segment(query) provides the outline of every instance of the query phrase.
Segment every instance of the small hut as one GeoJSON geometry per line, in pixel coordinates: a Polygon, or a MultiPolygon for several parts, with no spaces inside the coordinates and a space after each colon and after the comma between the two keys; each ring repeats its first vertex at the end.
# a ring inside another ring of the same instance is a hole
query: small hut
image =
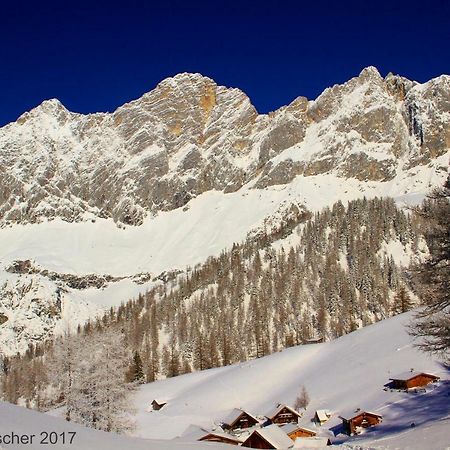
{"type": "Polygon", "coordinates": [[[410,371],[399,374],[389,379],[392,381],[392,387],[395,389],[400,389],[405,390],[417,387],[422,387],[437,381],[441,378],[432,374],[421,372],[410,371]]]}
{"type": "Polygon", "coordinates": [[[332,416],[331,411],[323,409],[319,410],[316,410],[313,421],[320,425],[322,425],[328,421],[331,417],[332,416]]]}
{"type": "Polygon", "coordinates": [[[168,403],[166,401],[159,399],[154,399],[151,403],[152,409],[155,411],[159,410],[168,403]]]}
{"type": "Polygon", "coordinates": [[[279,404],[265,415],[271,423],[280,424],[293,423],[297,423],[299,418],[301,418],[301,414],[293,408],[283,404],[279,404]]]}
{"type": "Polygon", "coordinates": [[[289,424],[284,424],[279,427],[288,435],[291,440],[295,441],[297,438],[302,437],[312,437],[316,436],[316,432],[308,428],[292,423],[287,423],[289,424]]]}
{"type": "Polygon", "coordinates": [[[294,443],[284,431],[277,425],[273,424],[263,428],[255,429],[246,440],[242,443],[242,447],[262,449],[285,449],[292,448],[294,443]]]}
{"type": "Polygon", "coordinates": [[[249,428],[258,424],[259,423],[258,419],[249,413],[241,409],[235,408],[231,412],[222,422],[222,428],[225,430],[233,430],[249,428]]]}
{"type": "Polygon", "coordinates": [[[357,434],[359,428],[368,428],[376,425],[382,422],[382,416],[371,412],[366,411],[358,410],[340,415],[345,433],[349,435],[357,434]]]}

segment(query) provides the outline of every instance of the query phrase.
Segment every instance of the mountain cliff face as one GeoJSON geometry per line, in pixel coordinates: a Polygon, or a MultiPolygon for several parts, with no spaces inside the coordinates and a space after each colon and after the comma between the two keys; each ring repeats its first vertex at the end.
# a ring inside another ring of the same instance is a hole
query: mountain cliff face
{"type": "Polygon", "coordinates": [[[294,211],[319,211],[339,200],[346,201],[361,197],[392,196],[400,203],[406,198],[416,201],[447,177],[450,142],[450,77],[445,74],[422,85],[390,73],[385,79],[371,66],[346,83],[326,89],[314,102],[302,97],[272,113],[260,116],[242,91],[219,86],[212,80],[197,74],[180,74],[163,81],[152,91],[110,113],[84,115],[70,112],[57,100],[48,100],[0,130],[0,354],[26,350],[27,345],[50,336],[53,332],[81,322],[174,276],[189,265],[193,266],[245,239],[248,234],[275,229],[294,211]]]}
{"type": "Polygon", "coordinates": [[[163,81],[152,91],[108,114],[83,115],[70,112],[57,100],[49,100],[0,130],[0,223],[37,222],[47,218],[60,217],[69,221],[79,221],[89,218],[102,217],[126,224],[140,225],[146,215],[181,207],[203,192],[214,190],[233,193],[249,182],[256,189],[289,183],[298,175],[308,176],[327,173],[363,181],[385,181],[394,179],[398,171],[428,164],[433,159],[446,153],[450,145],[450,77],[444,75],[421,85],[390,73],[384,80],[375,68],[369,67],[347,83],[326,89],[314,102],[300,96],[289,105],[267,115],[259,115],[246,95],[237,89],[225,88],[198,74],[181,74],[163,81]]]}

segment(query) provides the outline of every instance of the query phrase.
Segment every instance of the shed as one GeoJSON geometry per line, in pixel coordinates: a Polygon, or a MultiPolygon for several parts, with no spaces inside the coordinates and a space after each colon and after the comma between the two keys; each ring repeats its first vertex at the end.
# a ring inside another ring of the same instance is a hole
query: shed
{"type": "Polygon", "coordinates": [[[416,387],[421,387],[437,381],[440,379],[439,377],[429,373],[421,372],[409,371],[397,375],[389,379],[392,381],[392,386],[396,389],[408,389],[416,387]]]}
{"type": "Polygon", "coordinates": [[[297,423],[299,418],[301,418],[301,414],[293,408],[283,404],[279,404],[265,415],[270,422],[278,424],[297,423]]]}
{"type": "Polygon", "coordinates": [[[167,401],[159,399],[154,399],[151,403],[152,409],[156,411],[156,410],[160,410],[161,408],[167,404],[167,401]]]}
{"type": "Polygon", "coordinates": [[[308,428],[292,423],[287,423],[289,424],[284,424],[279,427],[288,435],[290,439],[294,441],[299,437],[312,437],[316,436],[316,432],[308,428]]]}
{"type": "Polygon", "coordinates": [[[247,439],[242,443],[242,447],[261,449],[285,449],[292,448],[293,444],[292,440],[289,437],[278,425],[273,424],[266,427],[255,429],[247,439]]]}
{"type": "Polygon", "coordinates": [[[309,437],[305,438],[300,438],[295,441],[294,449],[295,448],[308,448],[306,449],[315,448],[323,448],[323,447],[331,445],[331,442],[329,438],[325,437],[309,437]]]}
{"type": "Polygon", "coordinates": [[[368,428],[376,425],[382,422],[382,416],[372,412],[364,411],[359,409],[352,412],[344,413],[339,416],[342,420],[344,432],[350,435],[356,434],[359,428],[368,428]]]}
{"type": "Polygon", "coordinates": [[[319,409],[321,410],[316,410],[314,417],[314,422],[315,422],[321,425],[327,422],[331,417],[332,416],[331,411],[324,409],[319,409]]]}
{"type": "Polygon", "coordinates": [[[249,428],[259,423],[258,419],[249,413],[241,409],[235,408],[230,413],[222,422],[222,428],[226,430],[232,430],[249,428]]]}

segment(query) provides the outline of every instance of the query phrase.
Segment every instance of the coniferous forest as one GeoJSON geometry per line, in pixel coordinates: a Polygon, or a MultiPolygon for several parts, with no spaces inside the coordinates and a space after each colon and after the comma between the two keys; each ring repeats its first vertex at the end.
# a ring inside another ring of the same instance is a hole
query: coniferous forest
{"type": "Polygon", "coordinates": [[[290,346],[332,339],[374,322],[411,309],[417,298],[411,294],[405,270],[385,248],[400,248],[416,262],[424,251],[424,240],[420,232],[421,216],[398,208],[392,199],[353,200],[346,207],[340,202],[313,215],[299,211],[277,228],[255,234],[216,257],[210,257],[204,264],[189,268],[182,274],[167,276],[153,289],[79,328],[77,332],[29,348],[26,354],[4,360],[2,374],[2,396],[8,401],[43,410],[59,405],[66,405],[67,418],[100,429],[121,431],[130,426],[121,416],[127,409],[126,392],[136,384],[261,357],[290,346]],[[105,415],[103,409],[95,406],[106,403],[116,407],[105,415]],[[110,373],[109,364],[115,364],[114,379],[98,372],[110,373]]]}

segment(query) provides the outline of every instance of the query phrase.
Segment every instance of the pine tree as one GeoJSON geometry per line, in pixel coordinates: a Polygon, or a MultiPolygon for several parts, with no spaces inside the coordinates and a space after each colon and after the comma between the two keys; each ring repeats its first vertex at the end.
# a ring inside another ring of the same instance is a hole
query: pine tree
{"type": "Polygon", "coordinates": [[[131,382],[141,383],[145,382],[145,379],[143,369],[143,365],[142,360],[138,351],[136,350],[134,353],[133,358],[128,377],[131,382]]]}
{"type": "Polygon", "coordinates": [[[413,305],[410,297],[404,285],[401,285],[393,300],[392,311],[393,314],[400,314],[409,311],[413,305]]]}
{"type": "Polygon", "coordinates": [[[415,290],[426,305],[425,309],[417,315],[415,323],[411,329],[412,334],[421,338],[417,346],[426,351],[443,355],[445,359],[449,359],[450,339],[450,175],[443,188],[434,191],[425,202],[423,207],[415,212],[422,218],[425,237],[430,253],[429,257],[421,264],[416,265],[410,272],[415,290]]]}

